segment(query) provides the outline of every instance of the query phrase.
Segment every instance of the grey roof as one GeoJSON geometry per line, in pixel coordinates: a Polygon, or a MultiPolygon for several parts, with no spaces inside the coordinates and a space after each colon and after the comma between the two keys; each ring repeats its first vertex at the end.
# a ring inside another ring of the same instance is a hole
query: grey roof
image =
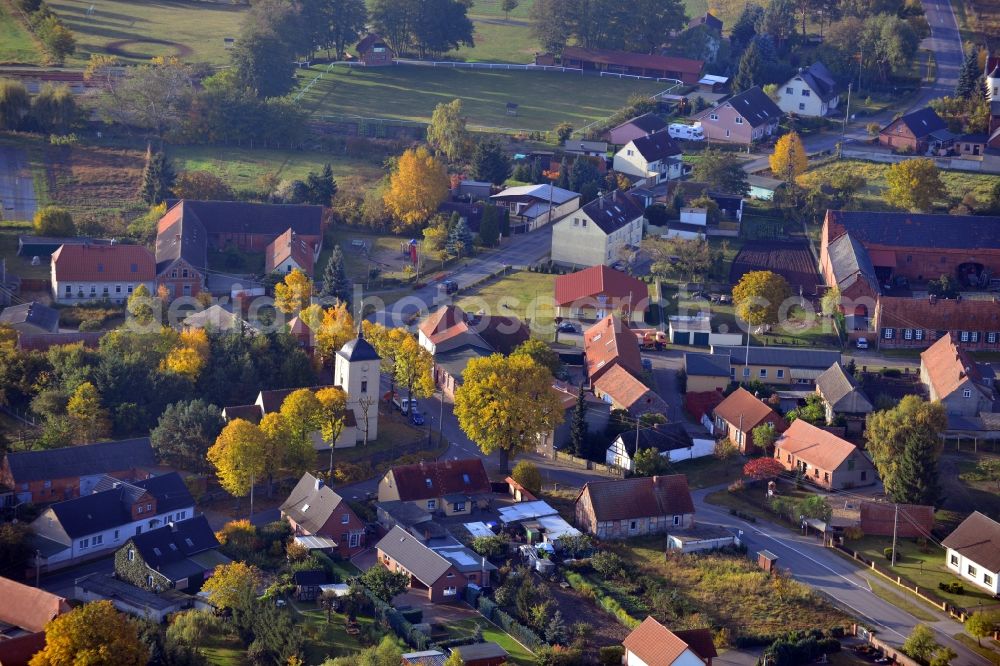
{"type": "Polygon", "coordinates": [[[491,196],[492,199],[498,199],[515,197],[533,198],[547,203],[551,200],[555,204],[559,205],[572,200],[572,199],[579,198],[580,194],[549,184],[538,184],[534,185],[529,185],[510,187],[497,194],[491,196]]]}
{"type": "Polygon", "coordinates": [[[650,134],[667,128],[667,122],[652,113],[646,113],[629,120],[612,129],[611,131],[630,125],[634,126],[643,131],[650,134]]]}
{"type": "Polygon", "coordinates": [[[458,652],[462,660],[467,663],[476,660],[505,658],[509,656],[505,649],[493,642],[483,642],[474,644],[457,646],[451,649],[458,652]]]}
{"type": "Polygon", "coordinates": [[[1000,572],[1000,523],[979,512],[975,511],[962,522],[942,543],[944,547],[957,551],[966,558],[992,573],[1000,572]]]}
{"type": "Polygon", "coordinates": [[[635,430],[628,430],[620,435],[627,452],[631,455],[637,451],[652,448],[662,452],[666,452],[680,449],[689,448],[693,445],[693,440],[682,423],[668,423],[666,424],[658,424],[651,428],[640,429],[637,434],[635,430]]]}
{"type": "Polygon", "coordinates": [[[187,214],[187,202],[181,202],[182,209],[181,214],[177,216],[171,224],[157,233],[155,244],[156,271],[159,275],[178,259],[182,259],[189,264],[198,269],[205,269],[207,265],[207,256],[208,244],[205,226],[197,216],[192,214],[187,214]]]}
{"type": "Polygon", "coordinates": [[[149,437],[132,439],[73,446],[62,448],[8,453],[6,459],[14,480],[18,483],[120,472],[138,468],[152,468],[156,463],[149,437]]]}
{"type": "Polygon", "coordinates": [[[865,393],[856,383],[854,379],[839,362],[832,365],[815,380],[817,389],[824,399],[828,402],[835,413],[849,413],[854,414],[873,412],[873,405],[865,393]]]}
{"type": "Polygon", "coordinates": [[[565,152],[576,153],[586,153],[591,152],[606,153],[608,148],[607,142],[601,141],[571,140],[567,140],[564,145],[565,152]]]}
{"type": "Polygon", "coordinates": [[[414,525],[431,520],[431,514],[416,504],[407,501],[393,500],[376,503],[376,509],[383,512],[394,521],[402,525],[414,525]]]}
{"type": "Polygon", "coordinates": [[[362,329],[360,327],[358,337],[349,341],[339,350],[338,355],[349,362],[370,361],[380,361],[381,358],[373,347],[364,337],[362,329]]]}
{"type": "Polygon", "coordinates": [[[435,355],[434,361],[436,366],[440,367],[458,382],[461,382],[462,374],[466,366],[470,360],[491,355],[492,352],[471,344],[467,344],[452,350],[435,355]]]}
{"type": "Polygon", "coordinates": [[[947,125],[943,119],[930,107],[926,107],[900,117],[898,121],[907,127],[913,134],[916,138],[923,138],[938,130],[947,129],[947,125]]]}
{"type": "Polygon", "coordinates": [[[673,140],[666,131],[661,131],[632,140],[632,143],[641,156],[648,162],[661,160],[681,154],[682,152],[678,145],[673,140]]]}
{"type": "MultiPolygon", "coordinates": [[[[801,368],[828,369],[832,364],[840,362],[841,356],[840,351],[793,348],[795,347],[751,346],[749,350],[749,357],[751,365],[765,365],[769,366],[778,365],[793,368],[801,368]]],[[[733,365],[745,365],[747,357],[747,348],[742,346],[736,347],[720,347],[714,347],[713,353],[729,354],[733,365]]]]}
{"type": "Polygon", "coordinates": [[[728,354],[721,354],[699,353],[689,352],[685,354],[685,371],[688,376],[711,376],[730,377],[730,358],[728,354]]]}
{"type": "Polygon", "coordinates": [[[987,248],[1000,249],[1000,216],[970,216],[939,214],[923,214],[903,212],[837,211],[828,211],[829,218],[863,243],[890,246],[959,249],[987,248]]]}
{"type": "Polygon", "coordinates": [[[733,107],[748,123],[751,127],[755,128],[782,117],[783,113],[773,100],[765,94],[759,86],[755,86],[729,99],[726,103],[733,107]]]}
{"type": "Polygon", "coordinates": [[[144,532],[131,538],[131,544],[140,555],[147,566],[158,571],[174,582],[206,571],[205,567],[189,559],[198,554],[218,548],[220,545],[205,516],[202,515],[144,532]]]}
{"type": "Polygon", "coordinates": [[[34,301],[8,307],[0,313],[0,324],[5,324],[13,326],[27,324],[51,333],[58,332],[59,318],[58,311],[43,304],[34,301]]]}
{"type": "Polygon", "coordinates": [[[845,290],[859,280],[866,280],[875,294],[880,293],[880,286],[876,276],[874,267],[867,251],[860,241],[851,234],[847,233],[828,244],[828,254],[833,274],[839,288],[845,290]]]}
{"type": "Polygon", "coordinates": [[[270,204],[224,201],[175,200],[168,202],[168,206],[183,205],[182,215],[187,218],[190,214],[199,220],[207,233],[234,233],[270,235],[276,238],[290,228],[298,235],[317,236],[322,235],[322,206],[293,204],[270,204]]]}
{"type": "Polygon", "coordinates": [[[798,76],[802,78],[817,96],[823,101],[827,101],[838,95],[838,85],[832,74],[823,63],[817,61],[807,68],[799,70],[798,76]]]}
{"type": "Polygon", "coordinates": [[[478,571],[496,571],[497,567],[480,555],[459,543],[458,545],[435,548],[434,551],[441,555],[451,562],[458,571],[464,573],[478,571]]]}
{"type": "Polygon", "coordinates": [[[605,234],[610,234],[634,220],[643,216],[643,210],[630,195],[616,191],[610,194],[601,196],[582,207],[582,212],[595,222],[605,234]]]}
{"type": "Polygon", "coordinates": [[[426,546],[416,537],[397,526],[392,528],[376,545],[376,549],[384,553],[398,563],[419,581],[428,586],[432,585],[452,567],[451,562],[426,546]]]}
{"type": "Polygon", "coordinates": [[[206,309],[195,312],[183,319],[183,326],[190,328],[211,328],[222,331],[226,331],[239,328],[247,332],[254,332],[255,330],[249,323],[240,316],[227,310],[218,304],[214,304],[206,309]]]}
{"type": "Polygon", "coordinates": [[[333,513],[344,501],[342,497],[334,491],[321,480],[309,473],[305,473],[280,508],[282,514],[288,516],[310,533],[317,534],[333,513]]]}
{"type": "Polygon", "coordinates": [[[140,609],[144,608],[161,612],[173,609],[179,610],[191,602],[191,597],[175,590],[168,590],[158,594],[140,588],[107,574],[93,573],[75,580],[75,586],[84,591],[99,595],[104,598],[113,601],[118,600],[135,608],[140,609]]]}
{"type": "MultiPolygon", "coordinates": [[[[49,508],[67,535],[72,538],[86,536],[132,522],[130,501],[145,491],[157,499],[156,515],[187,507],[193,507],[194,500],[184,482],[176,472],[172,472],[131,484],[110,479],[119,486],[109,488],[110,483],[98,483],[94,493],[54,504],[49,508]]],[[[37,521],[47,520],[47,512],[38,517],[37,521]]]]}

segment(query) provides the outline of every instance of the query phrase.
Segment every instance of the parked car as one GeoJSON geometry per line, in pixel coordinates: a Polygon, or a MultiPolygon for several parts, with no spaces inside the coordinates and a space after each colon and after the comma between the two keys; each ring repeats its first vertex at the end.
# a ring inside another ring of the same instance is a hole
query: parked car
{"type": "Polygon", "coordinates": [[[442,282],[442,284],[444,287],[446,294],[451,294],[457,292],[459,287],[456,281],[452,279],[447,279],[442,282]]]}
{"type": "Polygon", "coordinates": [[[558,331],[562,332],[573,333],[577,332],[577,326],[571,322],[567,321],[563,321],[557,327],[558,331]]]}
{"type": "Polygon", "coordinates": [[[864,337],[859,337],[856,342],[856,349],[868,349],[869,345],[867,339],[864,337]]]}
{"type": "Polygon", "coordinates": [[[407,415],[412,410],[417,408],[417,403],[416,399],[408,398],[398,395],[393,398],[393,404],[399,409],[402,414],[407,415]]]}
{"type": "Polygon", "coordinates": [[[420,426],[425,424],[425,419],[422,413],[417,410],[415,406],[414,407],[410,414],[410,418],[411,422],[415,425],[420,426]]]}

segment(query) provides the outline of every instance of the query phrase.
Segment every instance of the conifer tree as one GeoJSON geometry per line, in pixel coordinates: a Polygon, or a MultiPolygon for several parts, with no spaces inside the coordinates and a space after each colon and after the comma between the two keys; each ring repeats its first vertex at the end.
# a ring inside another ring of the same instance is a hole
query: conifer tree
{"type": "Polygon", "coordinates": [[[308,173],[306,184],[308,203],[329,207],[333,198],[337,191],[337,185],[334,179],[331,164],[327,162],[319,175],[313,172],[308,173]]]}
{"type": "Polygon", "coordinates": [[[160,203],[169,195],[175,179],[175,174],[171,164],[162,152],[153,153],[148,145],[139,194],[143,201],[150,205],[156,205],[160,203]]]}
{"type": "Polygon", "coordinates": [[[446,243],[446,251],[451,256],[462,256],[471,252],[473,245],[473,237],[463,217],[459,218],[454,224],[450,225],[448,239],[446,243]]]}
{"type": "Polygon", "coordinates": [[[934,440],[916,433],[906,439],[899,463],[897,479],[897,490],[892,497],[898,503],[925,505],[935,505],[940,495],[940,488],[938,484],[938,454],[934,440]]]}
{"type": "Polygon", "coordinates": [[[734,93],[740,93],[753,87],[759,83],[760,75],[764,65],[757,40],[753,40],[743,54],[739,62],[737,72],[733,79],[732,86],[734,93]]]}
{"type": "Polygon", "coordinates": [[[560,611],[556,610],[552,616],[545,630],[546,639],[551,643],[556,644],[564,644],[566,639],[566,626],[560,611]]]}
{"type": "Polygon", "coordinates": [[[323,299],[335,299],[346,304],[349,311],[351,309],[352,301],[352,284],[346,273],[341,245],[337,244],[334,248],[324,270],[321,290],[319,296],[323,299]]]}
{"type": "Polygon", "coordinates": [[[570,186],[570,169],[564,156],[560,164],[559,175],[555,185],[563,189],[569,190],[570,186]]]}
{"type": "Polygon", "coordinates": [[[961,67],[957,85],[955,91],[955,97],[963,99],[969,99],[976,95],[981,87],[980,80],[982,75],[978,63],[978,57],[976,51],[972,50],[966,56],[961,67]]]}
{"type": "Polygon", "coordinates": [[[588,423],[586,419],[586,413],[587,409],[583,384],[581,383],[576,404],[574,410],[572,418],[570,435],[573,454],[581,458],[586,452],[588,433],[588,423]]]}

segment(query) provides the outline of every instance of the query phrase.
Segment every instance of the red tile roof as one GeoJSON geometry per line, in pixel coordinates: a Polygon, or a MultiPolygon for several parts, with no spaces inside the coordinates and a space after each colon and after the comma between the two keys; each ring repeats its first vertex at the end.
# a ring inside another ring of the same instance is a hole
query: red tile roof
{"type": "Polygon", "coordinates": [[[3,602],[0,606],[0,622],[16,626],[31,632],[42,632],[49,621],[55,617],[70,610],[66,599],[37,588],[28,586],[10,579],[0,577],[0,598],[3,602]]]}
{"type": "Polygon", "coordinates": [[[555,279],[554,288],[556,305],[565,306],[582,301],[586,304],[598,305],[599,299],[606,299],[612,303],[621,303],[616,309],[648,311],[648,285],[633,277],[604,265],[598,265],[570,274],[559,276],[555,279]]]}
{"type": "Polygon", "coordinates": [[[1000,331],[1000,303],[993,301],[964,299],[960,301],[955,299],[937,299],[934,303],[927,299],[881,296],[878,303],[880,314],[878,320],[880,328],[891,327],[897,330],[896,336],[900,335],[899,331],[906,328],[945,331],[963,330],[976,331],[1000,331]]]}
{"type": "Polygon", "coordinates": [[[835,470],[857,451],[856,446],[827,431],[821,429],[801,419],[796,419],[775,443],[776,455],[778,450],[789,453],[815,467],[829,471],[835,470]]]}
{"type": "Polygon", "coordinates": [[[763,422],[770,416],[776,414],[772,409],[744,388],[740,387],[719,404],[714,411],[715,415],[736,426],[742,425],[743,432],[749,432],[755,427],[763,422]]]}
{"type": "Polygon", "coordinates": [[[597,379],[593,385],[596,390],[611,397],[616,404],[636,415],[647,413],[666,413],[668,407],[661,397],[632,374],[619,365],[614,365],[597,379]]]}
{"type": "Polygon", "coordinates": [[[265,251],[265,269],[268,273],[272,272],[290,257],[307,275],[312,275],[314,264],[314,257],[312,245],[307,241],[296,235],[293,230],[289,228],[268,245],[265,251]]]}
{"type": "Polygon", "coordinates": [[[695,630],[674,633],[661,624],[653,616],[649,616],[622,641],[625,649],[640,659],[648,666],[671,666],[688,648],[703,660],[716,656],[716,652],[711,640],[711,633],[707,630],[695,630]],[[696,643],[703,649],[711,653],[707,655],[701,654],[692,643],[696,643]],[[681,638],[682,633],[687,638],[681,638]],[[706,644],[705,633],[708,637],[706,644]]]}
{"type": "Polygon", "coordinates": [[[52,254],[52,260],[58,281],[80,281],[103,282],[111,281],[134,282],[145,282],[154,281],[156,274],[155,256],[144,246],[115,244],[117,245],[63,245],[52,254]]]}
{"type": "Polygon", "coordinates": [[[925,373],[938,399],[945,398],[955,391],[969,378],[976,384],[982,383],[982,377],[976,363],[968,356],[967,352],[959,348],[955,343],[950,332],[937,341],[920,355],[922,369],[925,373]]]}
{"type": "Polygon", "coordinates": [[[589,497],[595,518],[598,522],[630,519],[634,518],[691,514],[695,511],[686,476],[682,474],[664,476],[640,477],[586,483],[576,502],[586,493],[589,497]]]}
{"type": "Polygon", "coordinates": [[[677,57],[663,56],[602,49],[587,49],[571,46],[563,47],[562,56],[563,60],[570,59],[604,64],[646,69],[653,69],[692,74],[700,74],[704,65],[704,61],[677,57]]]}
{"type": "Polygon", "coordinates": [[[397,490],[401,501],[412,501],[442,497],[451,494],[479,495],[491,493],[491,484],[481,459],[449,460],[392,467],[386,475],[397,490]]]}
{"type": "Polygon", "coordinates": [[[419,326],[420,331],[435,344],[436,344],[469,330],[466,320],[466,314],[461,308],[455,305],[448,305],[440,308],[435,312],[429,315],[419,326]]]}
{"type": "Polygon", "coordinates": [[[639,340],[635,333],[623,324],[619,316],[609,315],[595,324],[584,332],[584,349],[587,374],[591,381],[595,381],[615,364],[621,365],[624,369],[637,376],[642,374],[639,340]]]}

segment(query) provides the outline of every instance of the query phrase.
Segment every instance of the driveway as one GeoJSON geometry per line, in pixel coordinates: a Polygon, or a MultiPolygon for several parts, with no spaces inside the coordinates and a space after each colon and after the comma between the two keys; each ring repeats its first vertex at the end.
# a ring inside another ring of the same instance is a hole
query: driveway
{"type": "Polygon", "coordinates": [[[0,146],[0,213],[0,219],[6,220],[29,221],[33,219],[36,208],[36,201],[33,184],[33,180],[26,152],[22,149],[5,146],[0,146]]]}

